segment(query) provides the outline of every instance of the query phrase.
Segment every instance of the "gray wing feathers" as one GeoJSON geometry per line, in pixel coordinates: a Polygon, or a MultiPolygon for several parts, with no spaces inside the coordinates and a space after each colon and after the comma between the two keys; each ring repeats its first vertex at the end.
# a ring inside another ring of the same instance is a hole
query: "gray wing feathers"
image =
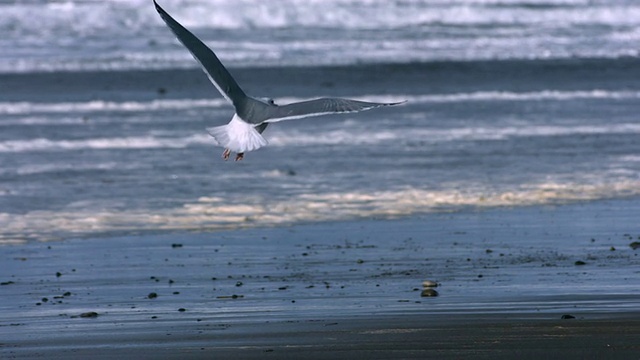
{"type": "Polygon", "coordinates": [[[313,100],[294,103],[270,108],[269,118],[263,122],[276,122],[285,120],[289,120],[334,113],[340,113],[357,112],[379,107],[386,106],[396,105],[401,103],[380,103],[366,102],[340,98],[322,98],[313,100]]]}
{"type": "Polygon", "coordinates": [[[156,1],[154,0],[154,4],[157,11],[161,17],[182,44],[190,51],[192,55],[200,64],[212,82],[224,97],[234,104],[236,108],[241,105],[242,101],[246,98],[245,94],[214,53],[199,39],[176,21],[158,5],[156,1]]]}

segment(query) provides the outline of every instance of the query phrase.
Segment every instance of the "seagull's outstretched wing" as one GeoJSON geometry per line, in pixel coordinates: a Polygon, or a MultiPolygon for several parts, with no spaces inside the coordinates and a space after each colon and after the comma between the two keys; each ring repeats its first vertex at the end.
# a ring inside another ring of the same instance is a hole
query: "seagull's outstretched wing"
{"type": "Polygon", "coordinates": [[[277,122],[286,120],[290,120],[335,113],[340,113],[357,112],[379,107],[402,104],[404,102],[390,103],[380,103],[366,102],[348,99],[338,98],[321,98],[318,99],[294,103],[281,106],[270,107],[266,122],[277,122]]]}
{"type": "Polygon", "coordinates": [[[154,4],[157,11],[161,17],[182,44],[190,51],[193,56],[200,64],[212,82],[224,97],[234,104],[237,109],[241,105],[247,96],[239,86],[211,49],[210,49],[200,40],[188,30],[176,21],[158,5],[158,3],[154,0],[154,4]]]}

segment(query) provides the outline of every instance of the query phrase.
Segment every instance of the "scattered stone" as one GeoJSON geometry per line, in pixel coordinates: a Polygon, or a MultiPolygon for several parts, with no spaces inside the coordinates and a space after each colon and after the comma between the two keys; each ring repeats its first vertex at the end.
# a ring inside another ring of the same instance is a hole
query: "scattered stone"
{"type": "Polygon", "coordinates": [[[614,246],[611,246],[610,249],[610,251],[615,251],[616,250],[614,246]]]}
{"type": "Polygon", "coordinates": [[[100,315],[96,312],[92,312],[94,311],[90,312],[81,313],[79,316],[79,317],[84,318],[96,318],[100,315]]]}
{"type": "Polygon", "coordinates": [[[437,291],[431,288],[427,288],[429,289],[424,289],[421,293],[420,297],[434,297],[439,295],[437,291]]]}
{"type": "Polygon", "coordinates": [[[174,243],[170,246],[173,248],[179,248],[183,247],[183,244],[178,243],[174,243]]]}
{"type": "Polygon", "coordinates": [[[426,288],[437,287],[438,285],[438,283],[436,281],[426,280],[422,282],[422,286],[426,288]]]}
{"type": "Polygon", "coordinates": [[[574,263],[577,266],[581,266],[586,265],[586,262],[579,260],[574,263]]]}
{"type": "Polygon", "coordinates": [[[238,295],[234,294],[234,295],[227,296],[229,295],[223,296],[218,296],[215,298],[220,299],[235,299],[242,298],[245,296],[243,295],[238,295]]]}
{"type": "Polygon", "coordinates": [[[363,264],[364,262],[364,260],[360,259],[359,258],[356,262],[359,264],[363,264]]]}
{"type": "Polygon", "coordinates": [[[60,277],[63,275],[59,272],[56,272],[55,276],[56,274],[56,277],[60,277]]]}
{"type": "Polygon", "coordinates": [[[565,314],[561,316],[561,319],[565,320],[568,319],[575,319],[575,316],[569,314],[565,314]]]}
{"type": "Polygon", "coordinates": [[[153,292],[152,292],[148,294],[148,298],[150,299],[154,299],[158,297],[157,293],[153,292]]]}
{"type": "Polygon", "coordinates": [[[184,308],[179,308],[178,311],[180,312],[184,312],[187,310],[184,308]]]}
{"type": "Polygon", "coordinates": [[[243,284],[243,282],[239,281],[237,281],[235,285],[237,287],[241,287],[243,284]]]}
{"type": "Polygon", "coordinates": [[[633,242],[628,245],[634,250],[638,249],[639,247],[640,249],[640,242],[636,241],[633,242]]]}
{"type": "Polygon", "coordinates": [[[5,282],[1,282],[0,285],[3,285],[1,286],[16,284],[12,281],[7,281],[5,282]]]}

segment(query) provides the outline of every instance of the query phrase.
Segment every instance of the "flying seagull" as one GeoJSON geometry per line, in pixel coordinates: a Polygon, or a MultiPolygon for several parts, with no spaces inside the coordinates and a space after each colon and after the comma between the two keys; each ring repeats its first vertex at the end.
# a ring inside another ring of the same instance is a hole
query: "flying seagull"
{"type": "Polygon", "coordinates": [[[223,159],[227,160],[232,152],[236,153],[236,161],[243,159],[245,152],[254,151],[264,146],[268,143],[261,134],[265,130],[269,123],[335,113],[344,113],[361,111],[384,106],[396,105],[401,103],[374,103],[341,98],[322,98],[278,106],[272,99],[264,100],[247,96],[217,57],[204,43],[170,16],[157,2],[153,0],[158,13],[177,38],[190,52],[194,58],[198,61],[210,80],[224,97],[232,103],[235,108],[235,113],[228,125],[207,128],[208,133],[225,149],[222,155],[223,159]]]}

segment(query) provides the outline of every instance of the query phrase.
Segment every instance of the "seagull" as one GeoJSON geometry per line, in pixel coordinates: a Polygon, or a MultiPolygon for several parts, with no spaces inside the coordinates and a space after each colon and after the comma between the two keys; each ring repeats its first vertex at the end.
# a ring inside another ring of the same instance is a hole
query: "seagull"
{"type": "Polygon", "coordinates": [[[235,161],[243,160],[245,152],[256,150],[268,144],[261,134],[270,123],[336,113],[346,113],[362,111],[379,107],[397,105],[404,102],[386,103],[367,102],[341,98],[321,98],[279,106],[271,99],[264,100],[246,95],[212,50],[193,34],[170,16],[157,2],[153,0],[157,12],[176,37],[199,63],[210,80],[217,89],[235,107],[235,113],[228,124],[221,126],[207,128],[207,132],[214,138],[219,145],[225,148],[222,156],[223,160],[228,160],[232,152],[236,153],[235,161]]]}

